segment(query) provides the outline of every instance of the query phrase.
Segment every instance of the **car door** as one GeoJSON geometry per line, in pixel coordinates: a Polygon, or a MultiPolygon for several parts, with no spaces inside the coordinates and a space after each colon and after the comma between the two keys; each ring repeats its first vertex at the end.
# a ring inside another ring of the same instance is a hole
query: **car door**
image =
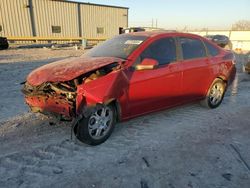
{"type": "Polygon", "coordinates": [[[129,108],[131,117],[142,114],[158,110],[175,104],[178,102],[178,98],[180,94],[181,78],[181,73],[179,68],[179,64],[177,60],[176,49],[176,40],[170,36],[165,38],[161,38],[154,41],[140,54],[136,61],[134,65],[139,64],[146,58],[157,60],[159,64],[158,67],[152,70],[132,70],[133,72],[131,75],[128,93],[129,99],[129,108]]]}
{"type": "Polygon", "coordinates": [[[211,74],[210,65],[210,60],[208,56],[207,55],[205,47],[202,41],[198,38],[184,37],[180,37],[178,41],[179,41],[179,43],[182,54],[183,61],[181,63],[181,69],[183,73],[182,82],[182,91],[183,101],[190,101],[198,99],[203,97],[205,94],[211,79],[210,78],[211,74]]]}

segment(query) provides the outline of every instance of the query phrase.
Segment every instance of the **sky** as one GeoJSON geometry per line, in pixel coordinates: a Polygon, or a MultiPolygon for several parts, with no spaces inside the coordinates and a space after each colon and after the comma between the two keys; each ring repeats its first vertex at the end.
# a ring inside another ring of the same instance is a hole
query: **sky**
{"type": "Polygon", "coordinates": [[[142,0],[91,0],[87,1],[83,0],[72,0],[74,1],[85,2],[109,5],[123,6],[129,8],[129,26],[152,26],[152,19],[155,27],[157,19],[157,25],[159,28],[172,29],[179,29],[177,30],[185,29],[189,30],[206,28],[209,29],[230,29],[234,23],[240,20],[250,20],[250,0],[154,0],[150,1],[142,0]]]}

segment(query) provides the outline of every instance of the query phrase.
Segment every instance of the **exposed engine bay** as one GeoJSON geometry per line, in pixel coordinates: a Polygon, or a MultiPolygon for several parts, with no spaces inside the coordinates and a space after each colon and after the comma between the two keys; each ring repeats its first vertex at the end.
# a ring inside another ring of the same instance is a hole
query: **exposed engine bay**
{"type": "Polygon", "coordinates": [[[120,69],[120,64],[116,62],[89,72],[82,75],[74,79],[69,81],[59,82],[46,82],[38,86],[33,86],[27,82],[25,82],[22,92],[25,94],[26,101],[30,107],[33,112],[39,112],[47,114],[47,110],[49,113],[50,111],[57,112],[63,116],[59,119],[70,119],[76,116],[76,109],[77,89],[78,87],[88,83],[108,74],[116,70],[120,69]],[[37,106],[33,105],[37,103],[37,106]]]}

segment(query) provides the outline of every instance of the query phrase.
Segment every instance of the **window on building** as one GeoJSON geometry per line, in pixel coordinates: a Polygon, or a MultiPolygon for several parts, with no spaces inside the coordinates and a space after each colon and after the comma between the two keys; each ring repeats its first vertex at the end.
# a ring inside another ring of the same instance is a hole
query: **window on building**
{"type": "Polygon", "coordinates": [[[61,26],[52,26],[52,33],[61,33],[61,26]]]}
{"type": "Polygon", "coordinates": [[[199,39],[189,38],[181,37],[180,40],[181,47],[182,49],[183,59],[188,59],[199,58],[206,57],[206,52],[203,44],[199,39]]]}
{"type": "Polygon", "coordinates": [[[160,66],[161,65],[168,64],[168,63],[176,61],[176,49],[175,40],[172,38],[163,38],[165,39],[160,39],[156,41],[149,45],[150,46],[146,48],[141,55],[141,61],[146,58],[151,58],[157,60],[160,66]]]}
{"type": "Polygon", "coordinates": [[[102,27],[97,27],[97,34],[103,34],[104,32],[104,28],[102,27]]]}
{"type": "Polygon", "coordinates": [[[2,25],[0,25],[0,33],[2,30],[2,25]]]}
{"type": "Polygon", "coordinates": [[[215,56],[219,54],[219,50],[213,45],[207,42],[205,42],[206,48],[207,46],[208,51],[211,56],[215,56]]]}

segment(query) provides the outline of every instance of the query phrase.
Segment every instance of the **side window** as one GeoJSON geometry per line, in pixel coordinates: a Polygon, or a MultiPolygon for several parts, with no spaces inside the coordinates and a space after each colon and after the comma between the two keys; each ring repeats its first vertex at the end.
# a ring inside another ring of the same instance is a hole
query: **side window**
{"type": "Polygon", "coordinates": [[[206,57],[206,52],[203,43],[198,39],[189,38],[181,37],[180,40],[181,47],[182,49],[183,59],[188,59],[199,58],[206,57]]]}
{"type": "Polygon", "coordinates": [[[171,62],[176,61],[176,47],[174,38],[163,38],[165,39],[160,39],[156,41],[149,45],[142,53],[140,57],[141,59],[141,61],[146,58],[151,58],[156,60],[160,63],[158,64],[161,65],[167,64],[171,62]]]}
{"type": "Polygon", "coordinates": [[[209,53],[211,56],[215,56],[219,54],[219,51],[216,47],[209,43],[205,41],[205,44],[207,48],[209,53]]]}

